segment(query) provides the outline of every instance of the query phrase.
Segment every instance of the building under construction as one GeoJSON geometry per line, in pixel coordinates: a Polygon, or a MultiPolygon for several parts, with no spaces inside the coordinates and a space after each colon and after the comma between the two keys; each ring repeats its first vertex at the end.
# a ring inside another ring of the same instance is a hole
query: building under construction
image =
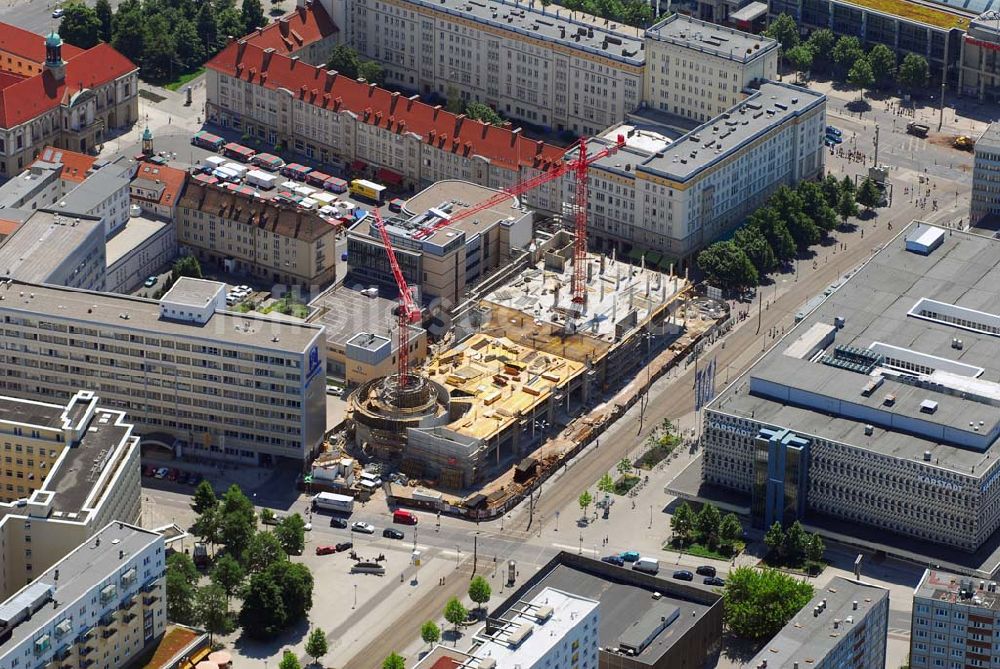
{"type": "Polygon", "coordinates": [[[444,489],[459,490],[487,481],[538,447],[547,429],[594,405],[605,391],[625,381],[660,344],[655,338],[679,333],[683,324],[674,318],[689,287],[687,280],[608,257],[587,255],[586,300],[582,310],[571,299],[573,235],[561,231],[545,242],[532,248],[532,263],[504,287],[490,292],[456,331],[457,344],[430,360],[405,389],[388,377],[364,383],[349,399],[348,411],[356,445],[378,458],[396,465],[407,475],[435,481],[444,489]]]}

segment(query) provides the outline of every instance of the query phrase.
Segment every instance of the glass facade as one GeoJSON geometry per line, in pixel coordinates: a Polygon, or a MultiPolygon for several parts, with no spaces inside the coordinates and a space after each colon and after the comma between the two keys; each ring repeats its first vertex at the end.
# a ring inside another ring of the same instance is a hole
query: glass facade
{"type": "Polygon", "coordinates": [[[786,526],[804,517],[806,497],[808,487],[809,442],[787,430],[778,431],[763,429],[754,440],[752,505],[751,509],[754,526],[764,530],[777,521],[786,526]]]}

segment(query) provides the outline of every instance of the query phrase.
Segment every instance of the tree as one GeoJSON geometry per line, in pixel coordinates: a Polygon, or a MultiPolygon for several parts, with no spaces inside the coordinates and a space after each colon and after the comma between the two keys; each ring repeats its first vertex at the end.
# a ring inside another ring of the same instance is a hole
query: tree
{"type": "Polygon", "coordinates": [[[784,530],[780,522],[775,521],[767,531],[764,537],[764,543],[769,550],[770,554],[780,561],[782,556],[785,544],[785,535],[784,530]]]}
{"type": "Polygon", "coordinates": [[[264,571],[253,575],[245,590],[245,595],[239,618],[241,625],[250,638],[261,640],[272,639],[290,626],[303,619],[312,605],[313,576],[305,565],[285,561],[272,564],[264,571]]]}
{"type": "Polygon", "coordinates": [[[83,49],[88,49],[94,46],[100,41],[101,27],[101,22],[94,9],[81,2],[67,5],[64,9],[64,13],[58,28],[59,35],[67,43],[83,49]]]}
{"type": "Polygon", "coordinates": [[[260,0],[243,0],[241,7],[241,17],[244,28],[244,34],[252,32],[258,28],[267,24],[267,19],[265,16],[260,0]]]}
{"type": "Polygon", "coordinates": [[[197,514],[202,514],[207,510],[216,508],[218,504],[218,500],[211,484],[208,480],[202,480],[198,485],[192,497],[191,509],[197,514]]]}
{"type": "Polygon", "coordinates": [[[145,44],[144,18],[141,9],[137,7],[133,8],[120,5],[118,10],[115,14],[112,23],[112,44],[115,50],[137,64],[142,64],[145,44]]]}
{"type": "Polygon", "coordinates": [[[759,275],[757,270],[744,251],[731,241],[714,243],[699,253],[697,260],[698,266],[709,278],[712,283],[722,288],[731,289],[743,289],[759,284],[759,275]]]}
{"type": "Polygon", "coordinates": [[[450,113],[457,114],[463,113],[465,107],[465,103],[457,87],[449,83],[447,90],[445,107],[450,113]]]}
{"type": "Polygon", "coordinates": [[[842,220],[842,224],[846,224],[848,218],[857,216],[859,212],[854,194],[850,192],[843,191],[837,207],[837,212],[842,220]]]}
{"type": "Polygon", "coordinates": [[[896,71],[896,55],[890,48],[883,44],[876,44],[870,51],[867,57],[873,73],[876,86],[883,87],[894,78],[896,71]]]}
{"type": "Polygon", "coordinates": [[[358,69],[358,78],[364,78],[367,82],[381,85],[384,83],[385,75],[383,67],[378,62],[371,60],[360,62],[358,69]]]}
{"type": "Polygon", "coordinates": [[[788,13],[781,13],[764,31],[764,35],[773,39],[779,42],[783,52],[787,55],[789,51],[799,45],[799,30],[793,18],[788,13]]]}
{"type": "Polygon", "coordinates": [[[214,546],[221,541],[221,510],[218,506],[205,509],[197,518],[191,528],[192,535],[193,534],[204,542],[214,546]]]}
{"type": "Polygon", "coordinates": [[[233,6],[229,6],[217,12],[215,17],[220,41],[225,40],[230,36],[238,37],[244,34],[243,27],[243,20],[240,11],[233,6]]]}
{"type": "Polygon", "coordinates": [[[800,564],[805,554],[805,549],[808,537],[800,522],[796,519],[786,532],[784,539],[784,559],[785,563],[792,566],[796,566],[800,564]]]}
{"type": "Polygon", "coordinates": [[[837,41],[832,50],[832,60],[836,64],[841,76],[845,76],[851,69],[856,61],[864,56],[860,42],[857,37],[851,36],[842,36],[837,41]]]}
{"type": "Polygon", "coordinates": [[[864,98],[864,90],[871,87],[875,80],[871,65],[866,57],[862,56],[855,61],[848,74],[848,81],[851,85],[861,89],[861,97],[864,98]]]}
{"type": "Polygon", "coordinates": [[[809,37],[806,44],[813,54],[813,67],[824,71],[829,68],[831,60],[831,54],[836,42],[836,35],[829,29],[824,28],[813,32],[809,37]]]}
{"type": "Polygon", "coordinates": [[[819,231],[815,224],[804,212],[804,201],[797,191],[784,185],[773,192],[766,206],[777,214],[792,238],[797,249],[803,250],[816,243],[820,236],[819,231]]]}
{"type": "Polygon", "coordinates": [[[618,472],[624,476],[629,476],[634,468],[632,461],[626,457],[620,460],[617,464],[617,468],[618,472]]]}
{"type": "Polygon", "coordinates": [[[357,52],[348,45],[342,43],[334,46],[329,60],[326,67],[352,79],[357,79],[360,62],[357,52]]]}
{"type": "Polygon", "coordinates": [[[823,541],[819,534],[814,533],[809,536],[805,549],[806,559],[814,563],[819,563],[823,560],[823,556],[825,552],[825,546],[823,541]]]}
{"type": "Polygon", "coordinates": [[[743,528],[737,516],[733,513],[729,513],[722,517],[719,528],[720,543],[724,546],[731,550],[735,543],[743,538],[743,528]]]}
{"type": "Polygon", "coordinates": [[[310,634],[305,645],[305,650],[306,654],[313,658],[313,663],[318,664],[319,659],[327,653],[329,648],[325,633],[320,628],[314,628],[310,634]]]}
{"type": "Polygon", "coordinates": [[[216,560],[215,565],[211,574],[211,580],[222,588],[226,596],[228,605],[229,599],[239,591],[245,577],[245,573],[242,567],[232,555],[224,554],[216,560]]]}
{"type": "MultiPolygon", "coordinates": [[[[200,264],[197,258],[193,255],[188,254],[183,256],[175,261],[172,267],[171,276],[171,280],[175,282],[182,277],[188,277],[197,279],[201,279],[203,275],[200,264]]],[[[242,491],[234,484],[230,489],[231,491],[234,487],[242,496],[242,491]]]]}
{"type": "Polygon", "coordinates": [[[262,525],[268,525],[272,524],[276,516],[273,510],[269,508],[265,507],[260,510],[259,515],[259,519],[262,525]]]}
{"type": "Polygon", "coordinates": [[[773,250],[759,228],[744,226],[736,230],[733,239],[734,244],[743,251],[754,266],[759,276],[763,276],[777,268],[778,263],[773,250]]]}
{"type": "Polygon", "coordinates": [[[754,212],[748,219],[748,226],[759,230],[767,240],[774,253],[775,258],[780,262],[788,261],[795,256],[796,250],[795,240],[789,231],[781,215],[771,206],[765,206],[754,212]]]}
{"type": "Polygon", "coordinates": [[[857,203],[863,206],[868,212],[880,206],[882,201],[882,192],[876,184],[871,178],[866,177],[863,181],[857,193],[856,198],[857,203]]]}
{"type": "Polygon", "coordinates": [[[457,646],[458,626],[464,622],[468,616],[468,611],[456,597],[452,597],[446,604],[444,610],[444,616],[445,620],[453,625],[456,633],[455,645],[457,646]]]}
{"type": "MultiPolygon", "coordinates": [[[[256,530],[256,516],[252,502],[246,497],[238,485],[234,484],[223,494],[220,506],[220,537],[229,552],[242,561],[256,530]]],[[[177,273],[177,264],[173,272],[177,273]]],[[[200,266],[197,271],[200,275],[200,266]]]]}
{"type": "Polygon", "coordinates": [[[198,623],[212,635],[229,633],[232,629],[228,608],[228,597],[222,587],[214,583],[198,588],[195,600],[195,617],[198,623]]]}
{"type": "Polygon", "coordinates": [[[295,653],[289,650],[285,650],[279,663],[278,669],[301,669],[300,663],[295,653]]]}
{"type": "Polygon", "coordinates": [[[480,612],[485,604],[491,599],[491,588],[488,582],[481,576],[476,576],[471,581],[468,590],[468,595],[472,601],[479,605],[480,612]]]}
{"type": "Polygon", "coordinates": [[[593,497],[589,491],[585,490],[578,498],[578,502],[584,517],[586,517],[589,506],[593,501],[593,497]]]}
{"type": "Polygon", "coordinates": [[[144,77],[149,80],[156,81],[164,81],[171,78],[175,59],[176,45],[172,30],[172,26],[165,14],[154,14],[144,18],[143,30],[144,34],[144,51],[142,55],[142,68],[144,77]]]}
{"type": "MultiPolygon", "coordinates": [[[[803,212],[815,225],[818,230],[824,233],[832,231],[836,226],[837,222],[836,213],[828,202],[823,186],[813,181],[806,180],[799,183],[796,189],[803,202],[803,212]]],[[[839,190],[839,184],[834,177],[834,187],[839,190]]]]}
{"type": "Polygon", "coordinates": [[[785,52],[785,57],[795,70],[798,73],[809,71],[812,67],[814,56],[813,50],[806,45],[801,44],[785,52]]]}
{"type": "Polygon", "coordinates": [[[843,179],[840,182],[840,189],[841,193],[847,193],[851,195],[851,196],[855,196],[857,191],[857,187],[852,179],[849,175],[845,175],[843,179]]]}
{"type": "Polygon", "coordinates": [[[197,569],[189,556],[183,553],[174,553],[167,559],[166,580],[167,614],[170,620],[183,624],[191,624],[195,622],[195,598],[196,592],[195,585],[198,579],[197,569]]]}
{"type": "Polygon", "coordinates": [[[405,659],[393,650],[384,660],[382,664],[382,669],[405,669],[405,659]]]}
{"type": "Polygon", "coordinates": [[[94,11],[100,24],[99,33],[100,39],[105,42],[110,43],[112,39],[113,9],[110,4],[109,0],[97,0],[94,7],[94,11]]]}
{"type": "Polygon", "coordinates": [[[841,188],[840,181],[832,174],[828,174],[819,185],[821,189],[828,205],[832,209],[836,208],[840,200],[841,188]]]}
{"type": "Polygon", "coordinates": [[[760,570],[745,565],[730,572],[723,593],[725,623],[730,631],[739,637],[754,640],[772,638],[812,597],[813,589],[811,585],[774,569],[767,568],[760,570]]]}
{"type": "Polygon", "coordinates": [[[248,573],[253,574],[263,572],[272,565],[285,559],[286,553],[283,545],[274,533],[266,532],[255,532],[244,554],[243,565],[248,573]]]}
{"type": "Polygon", "coordinates": [[[214,54],[218,48],[219,42],[219,28],[212,3],[207,1],[201,3],[196,22],[196,29],[204,50],[208,54],[214,54]]]}
{"type": "Polygon", "coordinates": [[[911,93],[926,86],[929,79],[929,67],[926,58],[920,55],[913,53],[908,53],[904,58],[898,69],[897,76],[897,82],[904,89],[911,93]]]}
{"type": "Polygon", "coordinates": [[[284,518],[274,529],[274,534],[287,554],[290,555],[301,555],[304,549],[305,539],[305,522],[300,514],[295,513],[284,518]]]}
{"type": "Polygon", "coordinates": [[[480,102],[471,102],[466,107],[465,113],[468,118],[480,121],[484,123],[496,126],[503,126],[505,122],[503,118],[497,111],[485,104],[480,102]]]}
{"type": "Polygon", "coordinates": [[[185,69],[194,70],[204,62],[206,52],[194,23],[187,19],[179,19],[174,28],[174,40],[177,47],[176,58],[185,69]]]}
{"type": "Polygon", "coordinates": [[[312,596],[314,581],[311,571],[305,564],[283,561],[272,564],[264,573],[265,576],[280,585],[285,612],[289,624],[295,623],[304,618],[313,605],[312,596]]]}
{"type": "Polygon", "coordinates": [[[718,543],[719,539],[719,531],[721,523],[721,514],[718,508],[712,504],[704,504],[695,519],[695,527],[699,536],[699,541],[713,549],[718,543]]]}
{"type": "Polygon", "coordinates": [[[602,492],[606,493],[610,493],[614,492],[615,485],[611,474],[606,472],[597,483],[597,489],[602,492]]]}
{"type": "Polygon", "coordinates": [[[671,529],[674,536],[679,539],[682,545],[689,543],[694,529],[695,515],[689,504],[685,501],[680,504],[674,511],[671,518],[671,529]]]}
{"type": "Polygon", "coordinates": [[[439,627],[432,621],[426,621],[421,627],[421,637],[424,642],[431,646],[439,641],[441,635],[439,627]]]}

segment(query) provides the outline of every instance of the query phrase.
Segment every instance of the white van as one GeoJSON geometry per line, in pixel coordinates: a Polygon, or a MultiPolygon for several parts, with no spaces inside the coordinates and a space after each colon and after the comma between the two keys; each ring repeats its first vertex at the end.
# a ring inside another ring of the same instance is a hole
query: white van
{"type": "Polygon", "coordinates": [[[633,570],[653,575],[657,574],[659,570],[659,566],[658,559],[647,557],[640,557],[632,566],[633,570]]]}

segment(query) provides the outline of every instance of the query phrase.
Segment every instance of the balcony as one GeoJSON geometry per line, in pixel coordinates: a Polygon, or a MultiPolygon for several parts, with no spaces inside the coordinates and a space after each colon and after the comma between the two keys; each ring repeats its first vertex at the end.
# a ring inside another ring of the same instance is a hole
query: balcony
{"type": "Polygon", "coordinates": [[[112,636],[117,632],[117,628],[113,627],[109,627],[111,628],[105,629],[102,633],[102,638],[107,639],[112,636]]]}
{"type": "Polygon", "coordinates": [[[80,649],[79,654],[81,657],[85,657],[94,651],[96,647],[88,645],[80,649]]]}
{"type": "Polygon", "coordinates": [[[149,582],[142,586],[141,591],[144,593],[149,593],[154,591],[158,588],[158,584],[155,580],[149,582]]]}
{"type": "Polygon", "coordinates": [[[82,645],[86,643],[87,640],[93,638],[95,632],[94,628],[90,628],[83,632],[77,637],[76,642],[77,643],[82,645]]]}
{"type": "Polygon", "coordinates": [[[123,623],[127,624],[129,623],[137,617],[138,616],[134,613],[129,612],[129,613],[124,614],[122,619],[123,623]]]}
{"type": "Polygon", "coordinates": [[[99,625],[103,628],[113,625],[116,621],[116,617],[114,611],[101,617],[99,621],[99,625]]]}
{"type": "Polygon", "coordinates": [[[159,600],[159,597],[154,595],[151,595],[143,597],[143,606],[151,606],[159,600]]]}
{"type": "Polygon", "coordinates": [[[95,663],[95,660],[91,659],[92,658],[82,659],[79,665],[79,669],[86,669],[95,663]]]}
{"type": "Polygon", "coordinates": [[[135,597],[131,597],[123,602],[119,605],[119,610],[127,612],[134,608],[137,602],[135,597]]]}

